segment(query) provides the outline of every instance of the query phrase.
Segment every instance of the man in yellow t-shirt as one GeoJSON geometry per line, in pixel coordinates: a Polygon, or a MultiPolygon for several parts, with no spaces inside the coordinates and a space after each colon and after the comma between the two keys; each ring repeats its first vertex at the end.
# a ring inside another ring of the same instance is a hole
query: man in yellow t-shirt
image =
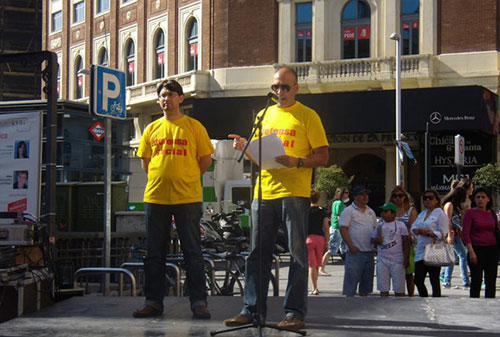
{"type": "Polygon", "coordinates": [[[183,114],[179,108],[184,99],[183,89],[175,80],[165,80],[159,84],[157,91],[159,104],[165,116],[149,124],[146,128],[141,139],[137,155],[142,159],[142,166],[148,177],[144,197],[147,233],[147,255],[144,261],[145,283],[144,287],[146,299],[144,308],[134,312],[133,316],[138,318],[155,316],[163,314],[163,300],[166,293],[165,261],[170,241],[172,218],[174,218],[182,249],[186,266],[187,282],[193,318],[209,319],[210,314],[207,308],[204,263],[201,251],[199,222],[201,217],[201,176],[212,163],[211,154],[215,152],[206,130],[200,122],[183,114]]]}
{"type": "MultiPolygon", "coordinates": [[[[323,126],[319,117],[315,111],[296,101],[295,97],[298,91],[297,74],[292,68],[284,67],[275,72],[272,89],[278,95],[278,103],[270,107],[263,118],[262,127],[263,136],[274,133],[282,140],[286,154],[275,158],[284,168],[264,170],[261,171],[262,187],[262,201],[260,225],[262,229],[262,242],[258,243],[258,181],[255,193],[256,198],[252,204],[252,249],[247,261],[245,280],[244,306],[240,314],[223,322],[228,326],[238,326],[252,323],[258,310],[257,306],[258,286],[258,252],[260,244],[262,251],[262,264],[261,315],[258,319],[266,318],[266,303],[273,251],[279,226],[283,223],[287,227],[289,249],[291,257],[287,288],[284,301],[285,318],[277,325],[287,329],[298,330],[306,327],[304,322],[307,308],[308,264],[306,242],[311,181],[313,168],[326,165],[328,161],[328,144],[323,126]]],[[[247,140],[238,135],[231,134],[236,149],[242,150],[247,140]]],[[[264,113],[260,111],[259,118],[264,113]]]]}

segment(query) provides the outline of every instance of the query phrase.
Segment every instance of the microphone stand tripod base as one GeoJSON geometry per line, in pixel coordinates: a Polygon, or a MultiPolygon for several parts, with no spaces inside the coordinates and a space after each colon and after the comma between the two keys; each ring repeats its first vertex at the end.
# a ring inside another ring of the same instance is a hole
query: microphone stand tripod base
{"type": "Polygon", "coordinates": [[[294,330],[289,328],[279,327],[276,325],[267,324],[262,322],[263,320],[259,316],[261,315],[255,314],[253,323],[230,328],[222,330],[211,331],[209,336],[214,336],[220,333],[224,333],[229,332],[241,330],[249,328],[257,328],[259,332],[259,336],[262,337],[262,328],[269,328],[281,331],[286,331],[296,333],[306,337],[307,332],[302,330],[294,330]]]}

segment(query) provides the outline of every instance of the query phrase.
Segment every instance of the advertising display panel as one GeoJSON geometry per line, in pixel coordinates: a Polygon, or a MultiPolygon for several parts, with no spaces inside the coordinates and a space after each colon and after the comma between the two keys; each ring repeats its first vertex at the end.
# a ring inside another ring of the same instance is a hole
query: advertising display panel
{"type": "Polygon", "coordinates": [[[0,114],[0,212],[26,212],[38,217],[39,213],[41,169],[41,112],[28,112],[26,113],[4,113],[0,114]]]}

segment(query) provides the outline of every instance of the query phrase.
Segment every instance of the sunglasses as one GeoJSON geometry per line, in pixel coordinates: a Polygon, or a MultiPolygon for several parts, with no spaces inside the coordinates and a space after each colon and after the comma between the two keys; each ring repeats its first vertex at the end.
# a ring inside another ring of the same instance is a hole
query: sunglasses
{"type": "Polygon", "coordinates": [[[289,92],[291,88],[289,85],[278,85],[274,84],[271,86],[271,90],[275,92],[278,92],[276,91],[280,90],[284,92],[289,92]]]}
{"type": "Polygon", "coordinates": [[[395,198],[401,198],[405,197],[405,194],[392,194],[392,197],[395,198]]]}
{"type": "Polygon", "coordinates": [[[434,200],[435,198],[435,196],[433,195],[425,195],[421,198],[425,201],[426,200],[434,200]]]}

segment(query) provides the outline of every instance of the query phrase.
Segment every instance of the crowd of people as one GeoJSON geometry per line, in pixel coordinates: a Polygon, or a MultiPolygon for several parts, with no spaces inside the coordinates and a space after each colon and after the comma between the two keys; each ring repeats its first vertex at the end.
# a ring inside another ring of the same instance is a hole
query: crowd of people
{"type": "MultiPolygon", "coordinates": [[[[448,288],[452,287],[451,281],[454,265],[441,266],[426,263],[426,248],[430,245],[439,242],[451,245],[460,267],[462,285],[454,288],[469,289],[470,297],[480,297],[481,287],[485,287],[485,298],[494,298],[495,294],[498,263],[498,253],[496,232],[500,230],[496,214],[492,206],[492,194],[486,189],[481,187],[474,189],[471,179],[465,178],[451,184],[449,193],[442,198],[436,190],[428,189],[422,193],[422,211],[418,213],[411,197],[402,186],[396,186],[391,193],[388,202],[379,207],[380,218],[376,219],[375,212],[368,205],[370,191],[362,186],[355,186],[351,191],[352,203],[348,197],[347,188],[338,188],[331,208],[330,227],[318,226],[318,220],[311,215],[317,204],[311,208],[309,223],[310,232],[322,238],[329,234],[330,242],[325,243],[325,251],[320,269],[311,273],[312,294],[319,294],[317,283],[318,275],[331,276],[326,271],[325,266],[333,254],[339,253],[342,245],[347,247],[343,285],[343,296],[366,296],[373,291],[374,272],[376,268],[377,288],[381,296],[389,296],[391,283],[395,296],[414,296],[416,286],[420,297],[428,297],[428,291],[424,281],[428,274],[433,297],[441,297],[441,287],[448,288]],[[323,227],[323,233],[317,231],[323,227]]],[[[311,268],[317,268],[317,257],[309,259],[311,268]]],[[[308,247],[310,254],[318,254],[308,247]]],[[[311,195],[319,193],[313,189],[311,195]]]]}

